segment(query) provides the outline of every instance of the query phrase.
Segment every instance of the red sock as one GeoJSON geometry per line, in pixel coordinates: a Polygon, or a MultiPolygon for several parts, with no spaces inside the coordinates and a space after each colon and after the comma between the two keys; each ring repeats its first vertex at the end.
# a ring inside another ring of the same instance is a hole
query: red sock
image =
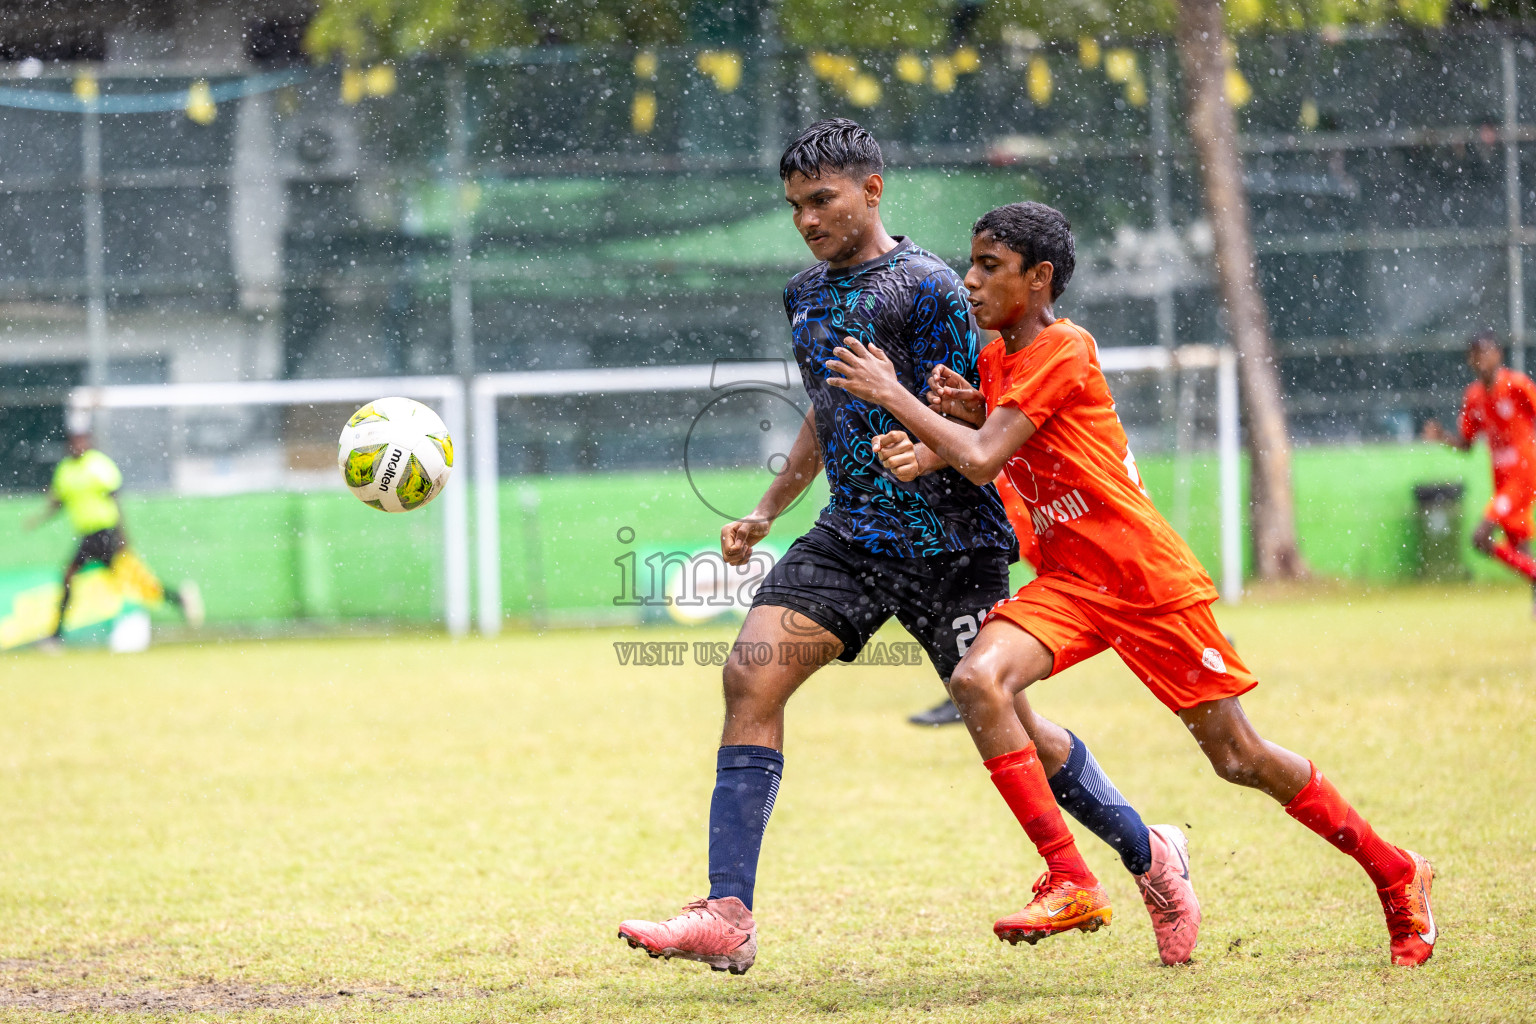
{"type": "Polygon", "coordinates": [[[1415,870],[1411,859],[1399,848],[1381,839],[1372,828],[1347,802],[1332,784],[1323,777],[1315,765],[1311,765],[1311,776],[1307,784],[1284,808],[1286,812],[1358,862],[1380,890],[1407,878],[1415,870]]]}
{"type": "Polygon", "coordinates": [[[1095,885],[1097,880],[1081,857],[1056,803],[1034,745],[1030,743],[1024,748],[986,760],[983,765],[991,772],[991,779],[1039,852],[1043,856],[1052,875],[1070,878],[1085,885],[1095,885]]]}
{"type": "Polygon", "coordinates": [[[1536,583],[1536,559],[1508,543],[1500,543],[1492,548],[1491,552],[1493,556],[1530,580],[1536,583]]]}

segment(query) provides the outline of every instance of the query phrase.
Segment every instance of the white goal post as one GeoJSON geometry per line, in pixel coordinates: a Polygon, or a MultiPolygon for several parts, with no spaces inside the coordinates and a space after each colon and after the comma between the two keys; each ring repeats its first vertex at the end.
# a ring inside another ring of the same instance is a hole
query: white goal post
{"type": "MultiPolygon", "coordinates": [[[[493,373],[478,375],[473,380],[470,399],[475,442],[472,455],[476,496],[476,523],[478,603],[478,625],[482,635],[495,635],[501,628],[503,619],[499,514],[499,436],[496,402],[501,397],[545,397],[557,395],[647,393],[709,390],[715,386],[717,369],[713,363],[671,366],[493,373]]],[[[733,378],[772,381],[785,375],[782,360],[732,362],[733,378]]]]}
{"type": "MultiPolygon", "coordinates": [[[[391,395],[437,403],[450,435],[464,445],[466,422],[465,386],[460,378],[450,376],[411,376],[399,377],[283,380],[235,382],[86,386],[73,389],[68,397],[71,414],[82,415],[101,410],[313,405],[354,402],[360,404],[391,395]]],[[[443,519],[444,624],[451,636],[468,634],[471,621],[469,566],[468,502],[464,483],[451,481],[437,500],[443,519]]]]}
{"type": "MultiPolygon", "coordinates": [[[[499,519],[499,449],[497,399],[505,397],[546,397],[570,395],[706,391],[716,387],[717,366],[706,364],[655,367],[513,372],[476,375],[472,383],[469,404],[474,436],[472,458],[475,499],[478,598],[477,619],[481,634],[495,635],[502,627],[501,558],[499,519]]],[[[1098,355],[1105,372],[1215,370],[1217,386],[1217,450],[1219,462],[1220,590],[1225,599],[1235,603],[1242,594],[1242,553],[1237,359],[1231,349],[1189,344],[1173,349],[1146,347],[1103,348],[1098,355]]],[[[752,367],[760,367],[759,377],[765,381],[784,374],[782,360],[765,360],[759,363],[733,361],[732,374],[738,380],[754,378],[752,367]]]]}
{"type": "Polygon", "coordinates": [[[1100,366],[1108,373],[1159,370],[1215,369],[1216,376],[1217,410],[1217,449],[1219,468],[1220,569],[1217,582],[1222,599],[1236,604],[1242,596],[1243,564],[1239,395],[1236,352],[1231,348],[1206,345],[1185,345],[1173,348],[1142,346],[1099,348],[1100,366]]]}

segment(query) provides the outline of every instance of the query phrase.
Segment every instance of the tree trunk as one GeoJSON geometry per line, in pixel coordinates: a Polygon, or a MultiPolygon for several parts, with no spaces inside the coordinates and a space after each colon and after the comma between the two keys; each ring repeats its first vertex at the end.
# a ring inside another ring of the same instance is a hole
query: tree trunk
{"type": "Polygon", "coordinates": [[[1198,156],[1208,215],[1212,224],[1217,277],[1228,332],[1239,359],[1246,443],[1250,458],[1250,496],[1257,575],[1263,578],[1292,578],[1305,574],[1296,540],[1287,419],[1265,303],[1257,283],[1256,260],[1235,122],[1227,97],[1228,47],[1219,0],[1179,0],[1178,46],[1186,85],[1189,127],[1198,156]]]}

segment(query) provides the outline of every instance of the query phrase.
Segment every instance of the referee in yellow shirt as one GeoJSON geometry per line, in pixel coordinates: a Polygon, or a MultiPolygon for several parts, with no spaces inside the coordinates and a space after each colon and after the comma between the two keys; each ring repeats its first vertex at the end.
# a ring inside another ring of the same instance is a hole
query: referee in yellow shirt
{"type": "Polygon", "coordinates": [[[57,465],[50,484],[48,508],[30,524],[31,529],[41,525],[62,509],[81,538],[74,556],[65,571],[57,623],[53,636],[46,643],[61,643],[73,578],[85,566],[95,561],[109,567],[120,585],[152,606],[168,600],[179,609],[191,627],[201,626],[204,610],[196,584],[187,580],[179,589],[167,591],[143,562],[129,549],[121,526],[121,512],[115,497],[122,484],[122,473],[108,455],[92,447],[89,433],[73,431],[69,437],[70,455],[57,465]]]}

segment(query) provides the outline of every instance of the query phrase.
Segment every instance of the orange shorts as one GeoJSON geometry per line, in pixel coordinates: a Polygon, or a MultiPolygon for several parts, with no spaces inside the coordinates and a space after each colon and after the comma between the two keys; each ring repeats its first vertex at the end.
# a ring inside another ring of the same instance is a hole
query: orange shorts
{"type": "Polygon", "coordinates": [[[1522,478],[1499,481],[1495,493],[1484,513],[1484,518],[1498,524],[1511,544],[1518,547],[1531,539],[1536,530],[1533,526],[1533,507],[1536,503],[1536,483],[1522,478]]]}
{"type": "Polygon", "coordinates": [[[1206,601],[1174,611],[1150,614],[1120,612],[1076,598],[1046,586],[1038,579],[1025,585],[1014,597],[995,606],[986,619],[1003,618],[1032,634],[1053,654],[1053,675],[1110,647],[1162,703],[1176,712],[1213,700],[1242,695],[1258,683],[1219,628],[1206,601]]]}

